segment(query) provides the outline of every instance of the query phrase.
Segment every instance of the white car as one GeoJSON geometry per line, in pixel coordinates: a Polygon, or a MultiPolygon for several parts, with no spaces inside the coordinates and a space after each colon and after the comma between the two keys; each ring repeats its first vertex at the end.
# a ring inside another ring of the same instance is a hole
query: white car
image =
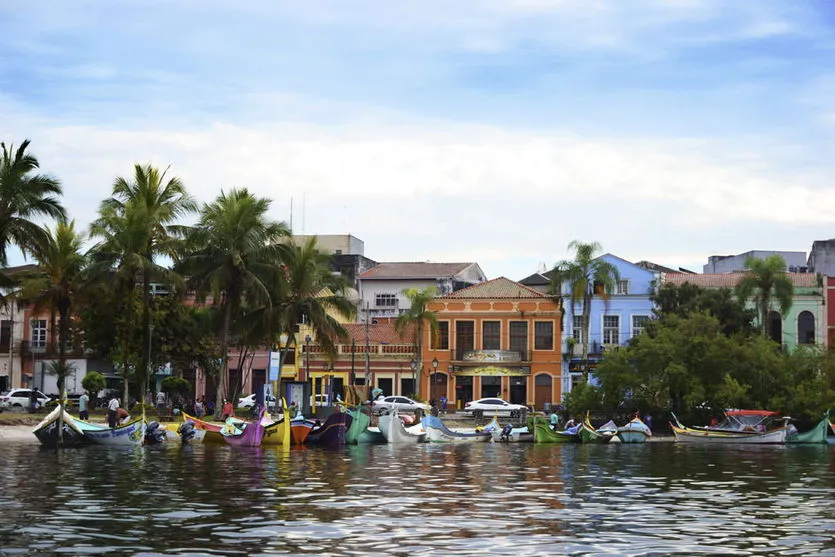
{"type": "MultiPolygon", "coordinates": [[[[238,407],[245,408],[250,408],[255,405],[256,399],[255,394],[251,394],[246,397],[240,398],[238,402],[238,407]]],[[[269,409],[274,409],[276,405],[276,399],[274,396],[268,395],[266,399],[267,401],[267,405],[269,409]]]]}
{"type": "Polygon", "coordinates": [[[424,403],[418,402],[406,397],[400,396],[389,396],[373,401],[372,405],[375,411],[379,412],[383,410],[391,411],[395,409],[399,411],[408,411],[413,412],[416,410],[420,410],[425,412],[429,412],[429,405],[424,403]]]}
{"type": "MultiPolygon", "coordinates": [[[[13,389],[0,394],[0,408],[20,407],[25,408],[31,406],[31,398],[32,390],[28,389],[13,389]]],[[[40,407],[43,407],[51,399],[39,391],[35,390],[35,394],[40,407]]]]}
{"type": "Polygon", "coordinates": [[[496,415],[516,417],[521,415],[528,408],[524,405],[518,404],[513,404],[498,398],[483,398],[471,402],[467,402],[463,411],[466,413],[480,413],[484,416],[491,416],[496,415]]]}

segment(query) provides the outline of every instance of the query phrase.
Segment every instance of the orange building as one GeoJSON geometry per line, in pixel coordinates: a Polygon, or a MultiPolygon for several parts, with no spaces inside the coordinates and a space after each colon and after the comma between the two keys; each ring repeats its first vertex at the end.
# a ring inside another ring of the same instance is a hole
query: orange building
{"type": "Polygon", "coordinates": [[[428,330],[424,332],[422,355],[421,395],[438,401],[442,395],[447,396],[449,408],[462,408],[466,402],[486,397],[499,397],[513,403],[526,404],[540,409],[560,402],[561,354],[561,313],[559,305],[546,295],[503,277],[472,286],[433,300],[426,308],[436,314],[439,330],[434,337],[428,330]]]}

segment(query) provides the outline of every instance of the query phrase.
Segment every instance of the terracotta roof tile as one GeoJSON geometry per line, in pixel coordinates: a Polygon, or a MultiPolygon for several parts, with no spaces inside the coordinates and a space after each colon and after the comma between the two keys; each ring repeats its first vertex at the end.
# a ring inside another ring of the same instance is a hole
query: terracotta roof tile
{"type": "Polygon", "coordinates": [[[482,299],[493,299],[497,298],[502,299],[510,298],[514,299],[523,298],[548,298],[547,295],[504,277],[497,278],[462,289],[442,297],[445,299],[473,298],[482,299]]]}
{"type": "Polygon", "coordinates": [[[381,263],[358,276],[359,279],[432,279],[446,277],[451,277],[463,271],[474,263],[442,263],[420,262],[390,262],[381,263]]]}
{"type": "MultiPolygon", "coordinates": [[[[678,285],[689,283],[695,286],[710,288],[732,287],[736,286],[743,276],[745,276],[745,272],[733,272],[735,273],[712,274],[669,274],[664,277],[664,283],[678,285]]],[[[817,287],[817,276],[812,273],[786,273],[791,279],[795,287],[802,288],[817,287]]]]}
{"type": "MultiPolygon", "coordinates": [[[[393,321],[385,321],[387,322],[369,323],[367,331],[369,344],[375,345],[380,344],[412,344],[414,341],[414,331],[413,327],[407,328],[402,338],[395,329],[393,321]]],[[[351,323],[344,325],[348,332],[349,337],[343,344],[350,344],[352,340],[358,344],[364,344],[366,341],[366,325],[363,323],[351,323]]]]}

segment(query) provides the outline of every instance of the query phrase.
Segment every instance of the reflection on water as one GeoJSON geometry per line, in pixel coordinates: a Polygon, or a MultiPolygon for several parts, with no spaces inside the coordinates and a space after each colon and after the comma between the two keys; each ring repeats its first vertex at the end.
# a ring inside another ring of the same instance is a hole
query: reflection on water
{"type": "Polygon", "coordinates": [[[478,445],[362,446],[340,449],[234,449],[223,446],[116,448],[91,447],[54,453],[29,444],[5,444],[0,452],[0,554],[42,555],[47,554],[191,555],[352,554],[662,555],[835,555],[835,447],[706,447],[653,443],[646,445],[478,445]]]}

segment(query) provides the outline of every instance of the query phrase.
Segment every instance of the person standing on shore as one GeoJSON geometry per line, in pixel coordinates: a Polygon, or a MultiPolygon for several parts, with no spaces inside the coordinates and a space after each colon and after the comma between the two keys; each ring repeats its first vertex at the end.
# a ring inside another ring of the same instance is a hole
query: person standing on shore
{"type": "Polygon", "coordinates": [[[85,390],[81,396],[80,396],[78,401],[79,411],[79,417],[81,420],[88,421],[89,419],[88,404],[89,406],[89,394],[85,390]]]}
{"type": "Polygon", "coordinates": [[[108,404],[108,421],[109,427],[114,428],[117,426],[117,412],[120,406],[120,402],[117,396],[114,394],[108,404]]]}

